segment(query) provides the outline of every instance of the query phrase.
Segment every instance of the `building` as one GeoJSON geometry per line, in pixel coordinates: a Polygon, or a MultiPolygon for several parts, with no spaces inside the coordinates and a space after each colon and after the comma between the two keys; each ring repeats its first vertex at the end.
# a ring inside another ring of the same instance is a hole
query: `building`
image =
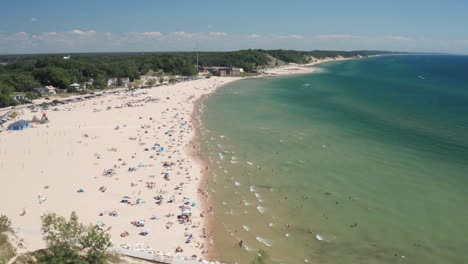
{"type": "Polygon", "coordinates": [[[30,122],[25,120],[19,120],[13,123],[8,126],[8,130],[23,130],[29,127],[30,126],[30,122]]]}
{"type": "Polygon", "coordinates": [[[83,84],[87,85],[85,86],[92,87],[93,86],[94,80],[95,79],[91,78],[83,84]]]}
{"type": "Polygon", "coordinates": [[[113,86],[117,86],[118,84],[118,79],[116,78],[109,78],[107,82],[107,85],[108,87],[113,86]]]}
{"type": "Polygon", "coordinates": [[[199,69],[199,73],[210,73],[216,76],[235,75],[239,74],[243,72],[244,72],[242,68],[230,67],[200,67],[199,69]]]}
{"type": "Polygon", "coordinates": [[[42,96],[47,96],[56,94],[58,89],[52,86],[47,86],[43,87],[39,87],[33,88],[33,92],[34,92],[42,96]]]}
{"type": "Polygon", "coordinates": [[[120,82],[121,86],[126,87],[124,88],[128,88],[128,84],[130,83],[130,79],[127,77],[123,78],[120,78],[120,82]]]}
{"type": "Polygon", "coordinates": [[[210,67],[199,67],[198,70],[199,73],[209,73],[210,67]]]}
{"type": "Polygon", "coordinates": [[[15,94],[11,97],[18,102],[23,102],[28,100],[28,98],[25,93],[19,93],[15,94]]]}
{"type": "Polygon", "coordinates": [[[82,89],[81,85],[77,83],[74,83],[69,86],[72,90],[81,91],[82,89]]]}
{"type": "Polygon", "coordinates": [[[41,96],[46,96],[50,95],[48,93],[49,90],[45,87],[35,87],[37,88],[33,88],[33,92],[34,92],[40,95],[41,96]]]}
{"type": "Polygon", "coordinates": [[[52,86],[48,85],[50,86],[45,86],[46,90],[47,88],[47,92],[49,95],[53,95],[57,93],[56,88],[52,86]]]}

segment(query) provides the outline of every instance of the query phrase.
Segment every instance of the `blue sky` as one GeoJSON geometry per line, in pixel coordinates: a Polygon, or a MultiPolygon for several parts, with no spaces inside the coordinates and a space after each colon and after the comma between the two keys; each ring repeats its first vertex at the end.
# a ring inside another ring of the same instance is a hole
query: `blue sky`
{"type": "Polygon", "coordinates": [[[461,53],[468,54],[468,1],[400,0],[387,1],[373,0],[282,1],[240,0],[235,1],[187,0],[160,1],[156,0],[115,0],[111,1],[97,0],[18,0],[12,1],[0,0],[1,13],[0,20],[0,54],[22,53],[78,52],[123,51],[192,51],[197,44],[200,50],[234,50],[250,48],[276,48],[306,50],[321,49],[333,49],[346,50],[369,49],[461,53]]]}

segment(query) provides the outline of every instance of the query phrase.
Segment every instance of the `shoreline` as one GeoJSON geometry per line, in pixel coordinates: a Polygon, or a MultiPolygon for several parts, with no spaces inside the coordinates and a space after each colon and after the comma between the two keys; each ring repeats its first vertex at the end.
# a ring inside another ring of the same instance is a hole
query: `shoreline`
{"type": "MultiPolygon", "coordinates": [[[[212,208],[211,197],[208,193],[209,182],[208,178],[209,169],[206,162],[203,160],[201,150],[201,131],[203,128],[203,124],[201,119],[202,111],[200,111],[202,106],[204,106],[204,101],[226,85],[226,84],[219,86],[209,93],[202,95],[194,104],[191,119],[194,126],[194,135],[190,144],[189,155],[198,163],[199,163],[202,170],[200,171],[202,175],[199,184],[199,189],[204,191],[204,193],[199,193],[200,197],[205,198],[200,200],[203,206],[205,212],[212,208]]],[[[358,59],[365,58],[363,57],[354,57],[350,58],[328,58],[312,63],[300,65],[301,64],[289,64],[274,68],[266,69],[260,75],[252,77],[238,78],[229,83],[236,82],[242,80],[281,77],[285,76],[307,74],[313,74],[322,72],[320,68],[310,67],[319,65],[323,63],[358,59]]],[[[209,214],[205,214],[205,228],[209,234],[213,234],[213,228],[212,224],[215,220],[214,212],[210,212],[209,214]]],[[[220,255],[215,244],[210,241],[206,241],[209,246],[209,258],[220,261],[220,255]]]]}
{"type": "MultiPolygon", "coordinates": [[[[136,196],[145,196],[144,200],[151,201],[152,194],[147,189],[137,187],[138,191],[125,188],[125,182],[130,185],[132,181],[121,174],[120,166],[114,167],[117,172],[119,184],[112,184],[107,180],[97,176],[96,166],[107,168],[112,162],[107,156],[118,156],[106,152],[104,145],[111,145],[121,141],[124,146],[124,152],[119,153],[128,155],[124,160],[130,159],[131,153],[138,154],[141,149],[122,141],[135,134],[140,138],[140,142],[150,140],[146,133],[156,138],[165,138],[161,131],[143,131],[153,129],[149,122],[141,124],[139,129],[133,118],[140,115],[140,120],[156,116],[159,121],[151,123],[165,127],[180,128],[178,140],[168,138],[164,143],[165,147],[177,149],[172,153],[181,159],[177,161],[193,179],[188,180],[189,191],[180,191],[181,197],[191,197],[198,206],[193,208],[193,218],[199,223],[194,235],[201,248],[191,245],[182,255],[188,257],[192,255],[206,259],[218,259],[219,255],[211,237],[212,230],[211,225],[215,218],[212,212],[207,212],[211,204],[211,197],[206,195],[208,181],[207,168],[200,154],[200,130],[203,126],[200,119],[200,107],[206,98],[228,83],[249,78],[231,77],[215,77],[208,79],[196,80],[165,87],[160,87],[128,93],[112,93],[103,97],[95,98],[62,106],[59,112],[49,111],[51,123],[44,125],[38,125],[25,131],[6,131],[0,135],[0,140],[4,137],[0,150],[0,156],[5,155],[0,165],[0,171],[6,175],[16,175],[18,179],[0,189],[0,198],[21,197],[17,203],[2,206],[1,211],[11,218],[17,235],[24,240],[24,248],[18,252],[40,249],[43,242],[38,241],[39,216],[48,210],[68,217],[70,209],[75,209],[79,215],[82,222],[91,223],[103,217],[96,217],[100,207],[111,209],[113,203],[107,196],[92,191],[88,198],[77,198],[76,189],[85,186],[86,193],[100,184],[112,185],[117,191],[117,198],[130,193],[136,196]],[[49,193],[46,209],[34,202],[35,195],[49,192],[42,190],[44,177],[47,183],[59,188],[58,193],[49,193]],[[46,163],[47,157],[37,157],[36,149],[48,149],[53,154],[50,158],[58,163],[65,157],[64,164],[46,163]],[[66,159],[81,163],[79,172],[72,172],[70,178],[64,181],[61,177],[73,163],[66,159]],[[90,140],[82,136],[92,130],[91,141],[102,137],[98,144],[86,143],[86,151],[79,144],[90,140]],[[114,126],[123,122],[132,125],[119,130],[131,130],[123,132],[118,130],[111,132],[114,126]],[[80,178],[79,174],[95,175],[92,185],[80,178]],[[156,95],[160,100],[150,107],[151,100],[142,102],[141,97],[149,98],[156,95]],[[65,146],[69,145],[66,150],[50,147],[49,143],[65,146]],[[18,162],[13,162],[26,156],[31,156],[37,158],[18,162]],[[113,108],[124,102],[130,105],[118,110],[113,108]],[[15,144],[20,147],[10,155],[6,155],[15,144]],[[26,208],[28,214],[24,217],[19,215],[21,208],[26,208]],[[59,197],[69,203],[65,206],[59,201],[53,201],[59,197]],[[177,120],[185,120],[187,127],[180,126],[177,120]],[[108,111],[96,110],[107,104],[108,111]],[[25,188],[22,181],[31,181],[25,188]],[[120,117],[110,114],[114,110],[120,117]],[[148,109],[138,111],[139,106],[148,109]],[[44,170],[52,176],[44,176],[44,170]],[[168,121],[167,117],[178,114],[168,121]],[[180,110],[183,117],[177,118],[180,110]],[[109,164],[102,166],[103,161],[109,164]],[[199,232],[204,228],[205,232],[199,232]]],[[[158,237],[168,238],[164,246],[154,238],[143,239],[147,250],[155,248],[163,252],[169,252],[175,248],[184,232],[184,225],[171,225],[171,230],[178,231],[158,237]]],[[[149,211],[160,211],[159,207],[151,207],[155,209],[118,209],[131,216],[118,220],[105,220],[113,223],[120,230],[110,232],[114,242],[135,242],[135,229],[131,232],[133,239],[116,239],[120,231],[130,229],[129,222],[135,218],[133,210],[149,215],[149,211]]],[[[314,73],[320,72],[316,68],[305,65],[291,65],[265,70],[265,75],[253,77],[258,78],[314,73]]],[[[161,157],[172,158],[164,153],[149,161],[148,167],[158,167],[156,160],[161,157]]],[[[162,179],[154,183],[169,193],[171,188],[162,179]]],[[[177,214],[178,210],[169,209],[167,204],[157,216],[162,218],[162,211],[177,214]]],[[[141,167],[147,176],[140,178],[139,182],[153,178],[145,167],[141,167]]],[[[154,224],[153,229],[162,232],[161,224],[154,224]]],[[[32,117],[35,113],[26,113],[22,116],[32,117]]],[[[182,177],[178,177],[179,181],[184,181],[182,177]]]]}

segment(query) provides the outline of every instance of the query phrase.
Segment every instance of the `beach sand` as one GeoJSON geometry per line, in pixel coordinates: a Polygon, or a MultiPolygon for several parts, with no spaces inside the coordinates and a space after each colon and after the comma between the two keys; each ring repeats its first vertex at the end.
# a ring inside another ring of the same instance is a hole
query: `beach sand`
{"type": "MultiPolygon", "coordinates": [[[[11,218],[16,235],[21,241],[22,247],[19,252],[33,251],[45,247],[40,230],[41,224],[40,217],[47,212],[52,212],[68,217],[72,211],[76,211],[81,222],[100,225],[102,229],[109,230],[114,246],[140,250],[144,249],[173,254],[178,246],[184,250],[180,255],[202,258],[213,258],[207,219],[211,213],[204,211],[209,206],[202,203],[205,199],[201,187],[203,166],[193,154],[195,130],[191,119],[197,100],[215,91],[218,87],[242,78],[230,77],[213,77],[131,92],[123,92],[58,106],[59,111],[46,111],[50,123],[37,125],[22,131],[5,131],[0,134],[0,214],[4,214],[11,218]],[[191,214],[191,220],[179,224],[178,217],[184,211],[191,214]],[[132,221],[144,221],[144,226],[135,226],[132,221]],[[156,196],[162,197],[160,205],[156,204],[156,196]],[[128,232],[128,236],[121,237],[122,232],[128,232]],[[147,231],[146,237],[139,234],[147,231]]],[[[265,71],[267,76],[318,72],[315,68],[290,65],[265,71]]],[[[33,113],[23,108],[20,119],[31,120],[35,114],[40,118],[42,112],[33,113]]]]}

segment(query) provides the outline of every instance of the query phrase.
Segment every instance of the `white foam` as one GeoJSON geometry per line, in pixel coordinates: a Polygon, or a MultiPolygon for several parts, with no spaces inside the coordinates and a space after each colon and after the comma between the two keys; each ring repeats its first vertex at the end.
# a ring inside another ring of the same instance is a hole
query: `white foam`
{"type": "Polygon", "coordinates": [[[247,162],[248,165],[253,165],[253,163],[248,161],[247,162]]]}
{"type": "Polygon", "coordinates": [[[317,240],[322,241],[325,239],[320,235],[318,233],[315,237],[317,240]]]}
{"type": "Polygon", "coordinates": [[[261,214],[265,213],[266,210],[267,209],[261,206],[257,206],[257,210],[261,213],[263,213],[261,214]]]}
{"type": "Polygon", "coordinates": [[[271,247],[272,245],[272,243],[266,239],[260,237],[256,237],[256,240],[260,242],[266,246],[271,247]]]}
{"type": "Polygon", "coordinates": [[[240,183],[236,181],[235,184],[236,186],[240,186],[241,184],[240,183]]]}
{"type": "Polygon", "coordinates": [[[245,225],[243,225],[244,230],[248,232],[250,231],[250,227],[245,225]]]}
{"type": "Polygon", "coordinates": [[[244,242],[244,249],[249,252],[255,251],[255,249],[248,247],[244,242]]]}
{"type": "Polygon", "coordinates": [[[251,185],[253,186],[250,186],[250,192],[256,192],[256,190],[255,186],[251,185]]]}

